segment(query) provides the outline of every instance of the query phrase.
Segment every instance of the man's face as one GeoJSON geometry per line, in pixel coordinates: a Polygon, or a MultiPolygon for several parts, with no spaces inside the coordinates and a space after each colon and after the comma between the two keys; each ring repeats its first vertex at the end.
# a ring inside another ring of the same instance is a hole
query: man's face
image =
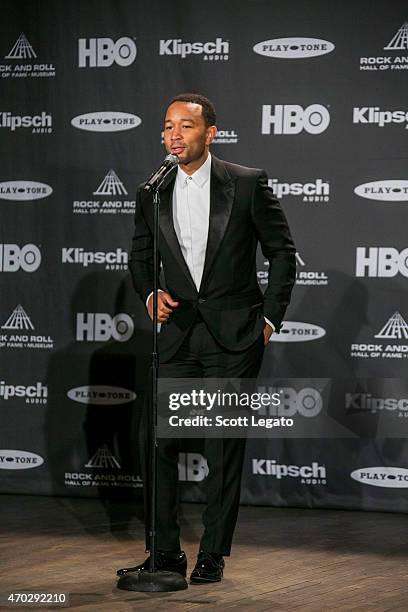
{"type": "Polygon", "coordinates": [[[212,141],[216,133],[216,126],[206,127],[202,112],[202,106],[198,104],[187,102],[174,102],[168,107],[165,118],[164,125],[164,142],[167,152],[179,156],[181,166],[188,166],[190,170],[198,168],[206,159],[209,145],[212,141]]]}

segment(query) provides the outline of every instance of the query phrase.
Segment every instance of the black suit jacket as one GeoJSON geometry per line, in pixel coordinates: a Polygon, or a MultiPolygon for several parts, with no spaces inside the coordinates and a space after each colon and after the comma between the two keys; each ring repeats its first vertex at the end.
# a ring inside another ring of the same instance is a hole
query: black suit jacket
{"type": "MultiPolygon", "coordinates": [[[[295,277],[295,249],[284,213],[267,183],[267,174],[262,170],[248,168],[220,160],[212,155],[210,191],[210,214],[208,240],[202,281],[199,292],[194,283],[180,248],[173,224],[172,196],[176,172],[175,168],[161,191],[159,251],[165,279],[165,288],[179,304],[162,327],[159,336],[160,361],[165,362],[176,352],[193,323],[199,310],[211,333],[224,348],[234,351],[243,351],[258,339],[263,330],[265,316],[273,323],[278,334],[288,304],[295,277]],[[258,284],[256,272],[256,252],[259,241],[263,254],[269,261],[268,286],[263,296],[258,284]]],[[[143,185],[138,188],[135,217],[135,229],[129,263],[135,288],[144,303],[153,288],[153,207],[151,194],[143,190],[143,185]]]]}

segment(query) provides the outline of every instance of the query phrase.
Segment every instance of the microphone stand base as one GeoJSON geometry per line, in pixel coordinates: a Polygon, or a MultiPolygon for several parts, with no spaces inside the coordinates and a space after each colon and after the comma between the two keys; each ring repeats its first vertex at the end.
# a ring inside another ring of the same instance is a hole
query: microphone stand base
{"type": "Polygon", "coordinates": [[[170,592],[188,589],[187,580],[180,574],[176,572],[162,571],[158,571],[150,572],[146,570],[131,572],[121,577],[118,581],[117,588],[122,590],[142,592],[170,592]]]}

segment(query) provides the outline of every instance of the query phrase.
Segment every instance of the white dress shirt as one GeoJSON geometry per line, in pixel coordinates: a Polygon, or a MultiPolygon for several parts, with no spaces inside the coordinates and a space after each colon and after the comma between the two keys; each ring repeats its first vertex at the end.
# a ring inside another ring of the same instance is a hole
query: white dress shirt
{"type": "MultiPolygon", "coordinates": [[[[173,221],[175,230],[181,250],[197,290],[200,289],[204,266],[208,236],[210,209],[211,154],[209,153],[207,158],[203,165],[191,175],[187,174],[178,166],[173,193],[172,207],[173,211],[173,221]]],[[[274,326],[265,316],[265,320],[275,332],[274,326]]],[[[150,298],[151,292],[146,301],[146,307],[150,298]]]]}

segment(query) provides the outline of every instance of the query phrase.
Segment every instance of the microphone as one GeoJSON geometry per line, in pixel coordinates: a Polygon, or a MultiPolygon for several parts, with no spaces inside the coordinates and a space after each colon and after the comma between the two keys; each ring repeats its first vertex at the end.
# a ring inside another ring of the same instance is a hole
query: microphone
{"type": "Polygon", "coordinates": [[[153,173],[144,186],[144,190],[149,191],[157,191],[170,171],[180,162],[179,157],[176,155],[168,154],[165,159],[157,171],[153,173]]]}

